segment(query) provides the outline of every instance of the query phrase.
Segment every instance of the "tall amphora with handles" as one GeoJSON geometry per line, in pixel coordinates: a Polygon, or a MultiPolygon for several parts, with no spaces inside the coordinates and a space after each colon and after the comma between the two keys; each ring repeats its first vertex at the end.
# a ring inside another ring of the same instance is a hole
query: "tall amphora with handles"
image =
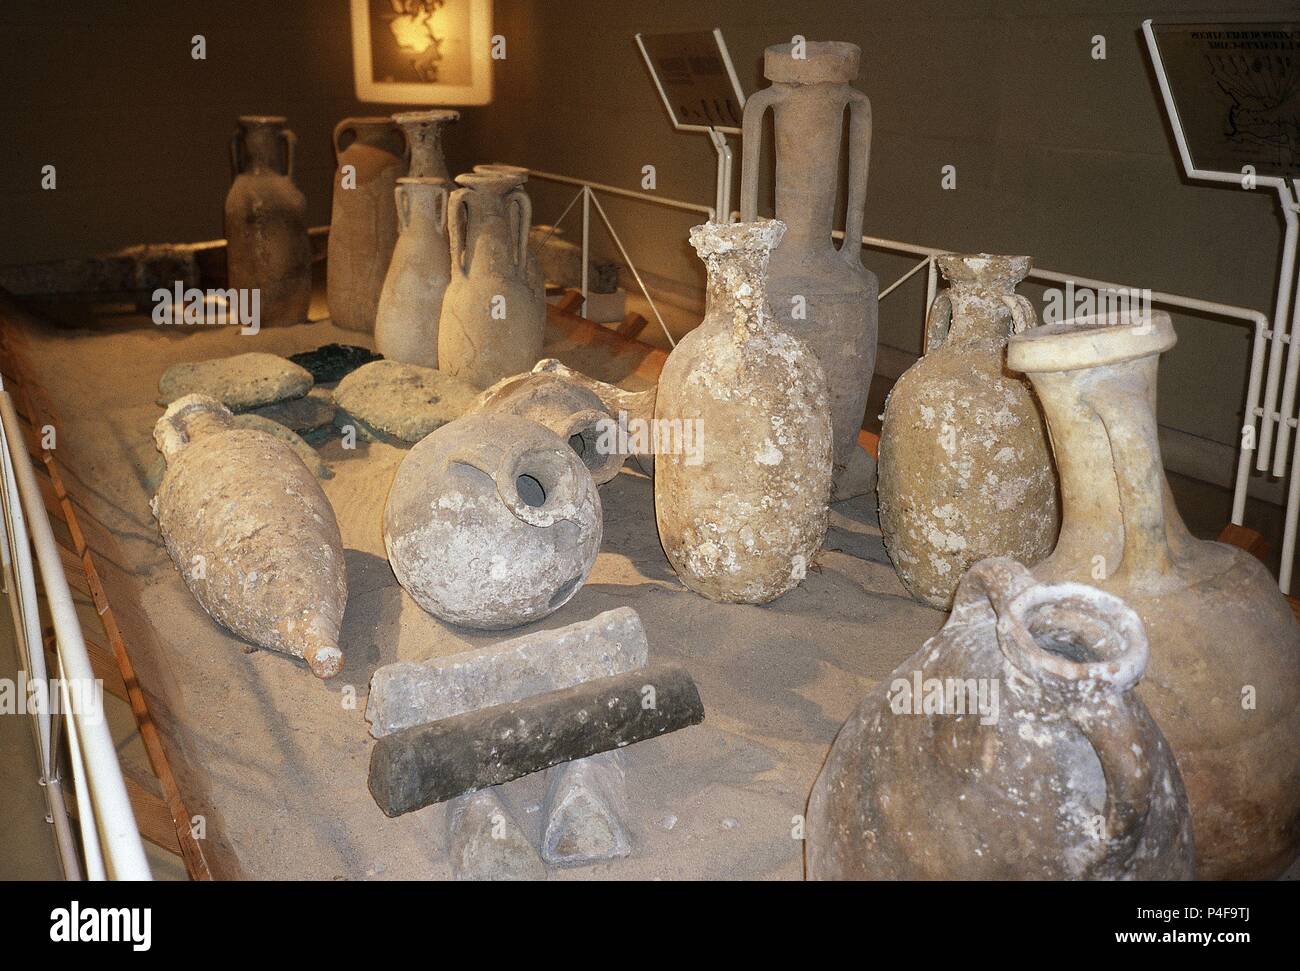
{"type": "Polygon", "coordinates": [[[829,385],[834,441],[834,498],[841,499],[871,491],[873,470],[870,457],[857,445],[876,357],[878,322],[878,280],[861,265],[860,253],[871,138],[871,109],[867,97],[849,84],[858,74],[860,47],[840,42],[808,42],[772,46],[765,50],[765,75],[773,84],[747,99],[743,120],[742,221],[757,219],[762,133],[766,111],[772,109],[775,135],[775,217],[785,223],[788,231],[770,261],[769,295],[779,328],[808,343],[821,362],[829,385]],[[849,115],[848,162],[844,241],[837,246],[831,235],[836,227],[845,112],[849,115]]]}
{"type": "Polygon", "coordinates": [[[527,245],[532,213],[530,200],[521,187],[525,177],[517,172],[460,174],[455,181],[461,186],[450,197],[448,212],[451,256],[451,279],[444,297],[438,332],[438,368],[485,388],[508,376],[528,372],[541,357],[545,322],[544,289],[528,275],[527,245]]]}
{"type": "Polygon", "coordinates": [[[230,146],[234,178],[224,204],[224,220],[227,243],[228,284],[234,290],[258,291],[259,326],[305,322],[311,298],[311,256],[307,228],[305,197],[293,182],[296,136],[287,128],[284,116],[241,116],[230,146]]]}

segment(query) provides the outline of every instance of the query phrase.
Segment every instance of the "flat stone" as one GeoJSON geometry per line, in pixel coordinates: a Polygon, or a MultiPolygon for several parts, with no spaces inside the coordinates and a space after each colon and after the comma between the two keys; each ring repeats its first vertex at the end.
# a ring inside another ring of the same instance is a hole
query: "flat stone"
{"type": "Polygon", "coordinates": [[[329,389],[314,387],[306,396],[270,404],[252,409],[253,413],[277,422],[297,434],[305,437],[331,428],[337,409],[329,389]]]}
{"type": "Polygon", "coordinates": [[[632,608],[622,607],[601,613],[588,620],[552,630],[534,632],[476,650],[439,657],[423,662],[396,662],[379,668],[372,677],[366,715],[375,737],[482,708],[503,704],[645,667],[648,659],[648,643],[639,615],[632,608]]]}
{"type": "Polygon", "coordinates": [[[700,723],[705,715],[696,686],[688,673],[679,665],[659,664],[620,675],[410,728],[378,739],[372,751],[368,783],[371,794],[382,811],[390,818],[548,768],[559,763],[596,755],[700,723]]]}
{"type": "Polygon", "coordinates": [[[631,841],[622,819],[626,809],[626,783],[622,752],[611,751],[583,759],[572,761],[548,770],[548,790],[546,800],[546,820],[542,843],[542,857],[549,864],[560,866],[579,866],[627,856],[631,851],[631,841]]]}
{"type": "Polygon", "coordinates": [[[310,351],[291,355],[288,359],[309,371],[317,384],[328,384],[337,382],[353,371],[368,363],[382,359],[382,355],[360,346],[331,343],[310,351]]]}
{"type": "Polygon", "coordinates": [[[323,461],[313,447],[298,435],[280,423],[254,413],[243,413],[232,416],[232,424],[236,427],[251,429],[264,432],[289,444],[307,467],[318,479],[329,479],[333,477],[333,472],[323,461]]]}
{"type": "Polygon", "coordinates": [[[536,851],[527,840],[495,789],[489,788],[462,796],[449,802],[447,806],[447,825],[453,877],[457,881],[521,881],[546,879],[546,869],[536,851]]]}
{"type": "Polygon", "coordinates": [[[269,353],[251,352],[214,360],[176,364],[164,371],[159,383],[159,404],[166,406],[188,394],[199,393],[215,398],[232,411],[240,411],[306,395],[313,385],[311,373],[286,359],[269,353]]]}
{"type": "Polygon", "coordinates": [[[391,361],[381,360],[364,365],[344,378],[334,392],[335,404],[347,414],[336,416],[335,423],[354,417],[365,426],[409,444],[415,444],[433,431],[463,414],[480,392],[477,388],[462,379],[431,368],[391,361]]]}

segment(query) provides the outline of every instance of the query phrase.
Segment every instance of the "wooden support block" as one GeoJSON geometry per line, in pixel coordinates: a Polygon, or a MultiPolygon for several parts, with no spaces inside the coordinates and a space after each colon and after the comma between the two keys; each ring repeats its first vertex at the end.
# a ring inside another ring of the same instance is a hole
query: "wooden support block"
{"type": "Polygon", "coordinates": [[[563,297],[554,305],[560,312],[577,314],[580,309],[583,302],[583,297],[580,291],[571,289],[567,291],[563,297]]]}
{"type": "Polygon", "coordinates": [[[879,453],[880,437],[872,432],[863,429],[859,431],[858,439],[859,443],[872,457],[878,461],[879,453]]]}
{"type": "Polygon", "coordinates": [[[638,337],[648,324],[647,318],[633,311],[626,315],[623,322],[614,329],[620,336],[631,339],[638,337]]]}
{"type": "Polygon", "coordinates": [[[1230,523],[1224,527],[1219,535],[1218,540],[1223,543],[1237,547],[1253,555],[1260,560],[1265,560],[1269,551],[1269,544],[1259,532],[1244,526],[1230,523]]]}

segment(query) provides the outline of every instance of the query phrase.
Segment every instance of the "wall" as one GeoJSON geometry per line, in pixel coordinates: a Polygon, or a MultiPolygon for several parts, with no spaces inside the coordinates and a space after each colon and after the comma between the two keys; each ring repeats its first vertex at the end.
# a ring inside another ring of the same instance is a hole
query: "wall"
{"type": "MultiPolygon", "coordinates": [[[[1137,30],[1144,16],[1172,19],[1265,18],[1295,15],[1291,0],[1206,3],[1171,0],[968,0],[958,3],[935,0],[719,0],[705,5],[695,0],[496,0],[496,29],[507,38],[508,58],[497,66],[495,104],[470,110],[447,142],[453,170],[481,160],[507,161],[636,189],[645,163],[657,166],[659,193],[700,202],[711,201],[714,153],[702,135],[673,132],[631,38],[635,32],[722,27],[747,93],[761,86],[761,49],[792,36],[853,41],[864,48],[860,88],[873,99],[875,133],[866,227],[869,234],[953,249],[1030,253],[1041,266],[1271,310],[1281,227],[1273,196],[1183,181],[1137,30]],[[939,169],[957,165],[957,191],[941,191],[939,169]],[[1095,33],[1107,37],[1107,60],[1089,56],[1095,33]]],[[[332,124],[347,113],[390,113],[394,106],[361,105],[353,99],[347,0],[165,2],[63,3],[8,0],[0,8],[0,63],[5,89],[0,160],[0,263],[77,256],[142,241],[205,239],[221,234],[221,203],[228,183],[227,140],[238,113],[286,113],[300,138],[299,181],[308,195],[313,224],[328,222],[332,124]],[[58,165],[59,190],[39,191],[39,168],[48,161],[58,165]],[[207,36],[208,60],[190,59],[190,36],[207,36]]],[[[1179,317],[1180,344],[1164,361],[1160,419],[1167,425],[1226,443],[1235,443],[1249,348],[1247,331],[1221,322],[1179,317]]],[[[618,200],[606,205],[640,266],[659,277],[698,288],[701,269],[685,240],[692,216],[618,200]]],[[[881,343],[914,354],[920,346],[920,287],[917,281],[882,304],[881,343]]],[[[554,219],[573,192],[533,183],[538,222],[554,219]]],[[[902,259],[869,252],[865,261],[887,284],[911,264],[902,259]]]]}

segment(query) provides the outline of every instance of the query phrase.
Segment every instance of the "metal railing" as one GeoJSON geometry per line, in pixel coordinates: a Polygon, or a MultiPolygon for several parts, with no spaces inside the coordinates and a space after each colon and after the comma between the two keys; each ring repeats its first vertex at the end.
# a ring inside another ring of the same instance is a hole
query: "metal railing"
{"type": "MultiPolygon", "coordinates": [[[[1276,423],[1283,431],[1300,425],[1296,417],[1290,417],[1297,380],[1291,371],[1300,372],[1300,357],[1293,345],[1280,414],[1276,406],[1280,345],[1292,342],[1284,328],[1270,327],[1268,315],[1249,308],[1159,291],[1149,291],[1152,305],[1176,308],[1197,314],[1240,321],[1253,327],[1252,349],[1238,462],[1234,482],[1231,522],[1242,526],[1253,457],[1259,451],[1258,469],[1268,470],[1269,454],[1273,456],[1272,474],[1279,477],[1287,474],[1286,434],[1279,434],[1276,448],[1271,448],[1272,426],[1276,423]],[[1270,343],[1274,349],[1269,362],[1268,391],[1263,390],[1265,361],[1270,343]]],[[[583,199],[582,250],[582,296],[586,301],[590,252],[590,206],[593,202],[671,344],[675,343],[641,277],[595,195],[599,192],[714,218],[716,213],[713,207],[531,169],[530,177],[581,188],[553,225],[558,226],[579,199],[583,199]]],[[[922,331],[927,309],[937,293],[938,271],[934,258],[952,251],[866,235],[861,238],[865,247],[923,258],[878,294],[881,301],[924,267],[927,271],[926,299],[921,318],[922,331]]],[[[1292,475],[1286,506],[1279,588],[1289,594],[1300,513],[1300,475],[1292,475]]],[[[1051,284],[1067,284],[1101,291],[1130,291],[1136,289],[1092,278],[1034,267],[1027,278],[1051,284]]],[[[1294,247],[1294,217],[1288,225],[1288,246],[1294,247]]],[[[1297,302],[1295,332],[1300,333],[1300,301],[1297,302]]],[[[843,239],[843,231],[834,231],[833,237],[843,239]]]]}
{"type": "Polygon", "coordinates": [[[64,874],[69,880],[152,879],[103,706],[102,684],[91,702],[73,687],[97,685],[79,621],[12,397],[0,381],[0,495],[3,569],[25,678],[44,689],[45,703],[31,706],[33,731],[51,823],[64,874]],[[45,658],[39,600],[35,586],[38,569],[54,631],[56,667],[52,681],[45,658]],[[79,844],[70,823],[63,772],[64,757],[70,766],[80,837],[79,844]]]}

